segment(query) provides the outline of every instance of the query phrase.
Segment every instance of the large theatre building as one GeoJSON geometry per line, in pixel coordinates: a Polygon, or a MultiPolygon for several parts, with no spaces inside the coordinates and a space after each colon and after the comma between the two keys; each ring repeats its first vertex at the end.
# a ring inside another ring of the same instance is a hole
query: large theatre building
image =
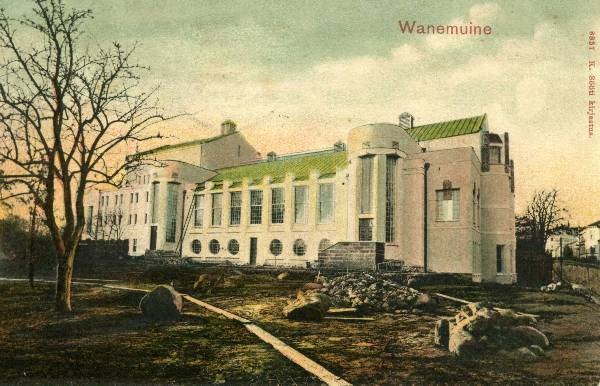
{"type": "Polygon", "coordinates": [[[363,125],[350,130],[346,141],[320,151],[279,155],[270,152],[264,160],[230,121],[223,122],[220,136],[157,148],[137,154],[158,161],[131,175],[123,188],[112,191],[91,190],[87,196],[87,217],[86,238],[117,238],[129,240],[129,255],[139,256],[154,250],[167,251],[198,261],[227,261],[237,264],[298,266],[317,265],[353,269],[371,269],[384,261],[397,260],[432,271],[472,274],[473,281],[515,282],[514,179],[507,132],[501,136],[490,131],[486,115],[418,126],[410,114],[403,113],[398,124],[383,123],[363,125]]]}

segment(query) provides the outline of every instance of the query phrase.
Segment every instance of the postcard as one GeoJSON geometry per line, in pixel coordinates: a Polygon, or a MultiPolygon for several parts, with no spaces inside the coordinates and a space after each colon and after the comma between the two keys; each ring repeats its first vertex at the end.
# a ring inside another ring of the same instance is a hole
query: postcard
{"type": "Polygon", "coordinates": [[[408,384],[596,384],[600,382],[600,205],[600,117],[598,101],[600,6],[597,2],[478,0],[440,1],[312,1],[0,0],[0,348],[0,384],[272,384],[385,385],[408,384]]]}

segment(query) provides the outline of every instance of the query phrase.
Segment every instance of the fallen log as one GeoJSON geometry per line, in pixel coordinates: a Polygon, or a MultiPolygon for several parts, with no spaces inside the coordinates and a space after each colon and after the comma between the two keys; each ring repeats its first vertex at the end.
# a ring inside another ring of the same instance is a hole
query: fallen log
{"type": "MultiPolygon", "coordinates": [[[[473,302],[458,298],[439,293],[433,293],[433,295],[437,296],[444,299],[450,300],[464,304],[468,304],[473,303],[473,302]]],[[[539,318],[539,315],[532,314],[519,312],[516,312],[517,315],[529,316],[530,317],[539,318]]],[[[499,311],[504,311],[507,310],[503,308],[493,307],[494,310],[499,311]]]]}

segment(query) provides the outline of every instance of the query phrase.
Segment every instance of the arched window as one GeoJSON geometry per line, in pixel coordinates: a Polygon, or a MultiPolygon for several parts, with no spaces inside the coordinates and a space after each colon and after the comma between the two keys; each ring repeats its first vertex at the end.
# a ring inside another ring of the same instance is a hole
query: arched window
{"type": "Polygon", "coordinates": [[[228,250],[232,255],[236,255],[239,251],[239,243],[237,240],[233,239],[231,239],[228,244],[228,250]]]}
{"type": "Polygon", "coordinates": [[[281,241],[277,239],[275,239],[271,241],[270,246],[270,252],[275,256],[277,256],[281,254],[283,247],[281,241]]]}
{"type": "Polygon", "coordinates": [[[300,256],[301,256],[305,255],[306,251],[306,246],[304,240],[300,239],[296,239],[293,245],[293,250],[295,255],[300,256]]]}
{"type": "Polygon", "coordinates": [[[318,249],[320,251],[324,250],[330,247],[332,244],[330,240],[325,238],[326,239],[323,239],[319,242],[318,249]]]}
{"type": "Polygon", "coordinates": [[[209,249],[212,254],[217,254],[220,250],[220,245],[218,241],[216,239],[212,239],[209,244],[209,249]]]}
{"type": "Polygon", "coordinates": [[[196,239],[192,241],[191,246],[192,252],[195,254],[199,254],[201,251],[201,242],[198,240],[196,239]]]}

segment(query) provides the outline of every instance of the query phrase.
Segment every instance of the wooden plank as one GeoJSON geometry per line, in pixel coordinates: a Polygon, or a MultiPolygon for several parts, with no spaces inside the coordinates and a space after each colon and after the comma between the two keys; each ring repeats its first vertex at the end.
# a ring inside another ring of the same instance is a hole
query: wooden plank
{"type": "MultiPolygon", "coordinates": [[[[432,294],[442,298],[455,301],[461,303],[465,304],[474,303],[469,301],[462,299],[446,295],[439,293],[434,293],[432,294]]],[[[533,314],[519,312],[515,312],[515,314],[519,315],[528,316],[536,318],[538,318],[541,316],[533,314]]],[[[497,311],[502,311],[507,310],[503,308],[493,307],[491,308],[497,311]]]]}
{"type": "Polygon", "coordinates": [[[270,344],[274,348],[287,358],[312,374],[316,376],[328,385],[348,386],[352,384],[328,371],[327,369],[310,359],[261,328],[253,324],[246,324],[245,327],[251,332],[265,342],[270,344]]]}
{"type": "Polygon", "coordinates": [[[331,308],[327,310],[327,313],[331,314],[344,313],[356,312],[358,310],[355,308],[331,308]]]}
{"type": "Polygon", "coordinates": [[[195,304],[214,312],[226,317],[240,322],[244,324],[251,323],[251,321],[222,309],[205,302],[201,301],[190,296],[186,294],[182,294],[183,298],[195,304]]]}
{"type": "Polygon", "coordinates": [[[112,289],[124,290],[128,291],[139,292],[150,292],[150,290],[144,289],[134,288],[123,286],[106,284],[104,285],[102,285],[102,287],[112,289]]]}
{"type": "Polygon", "coordinates": [[[334,320],[353,321],[373,321],[376,319],[369,317],[351,317],[331,316],[327,316],[323,318],[329,320],[334,320]]]}
{"type": "Polygon", "coordinates": [[[462,304],[467,304],[471,303],[471,302],[461,299],[453,297],[439,293],[432,293],[435,295],[439,297],[457,302],[464,303],[462,304]]]}

